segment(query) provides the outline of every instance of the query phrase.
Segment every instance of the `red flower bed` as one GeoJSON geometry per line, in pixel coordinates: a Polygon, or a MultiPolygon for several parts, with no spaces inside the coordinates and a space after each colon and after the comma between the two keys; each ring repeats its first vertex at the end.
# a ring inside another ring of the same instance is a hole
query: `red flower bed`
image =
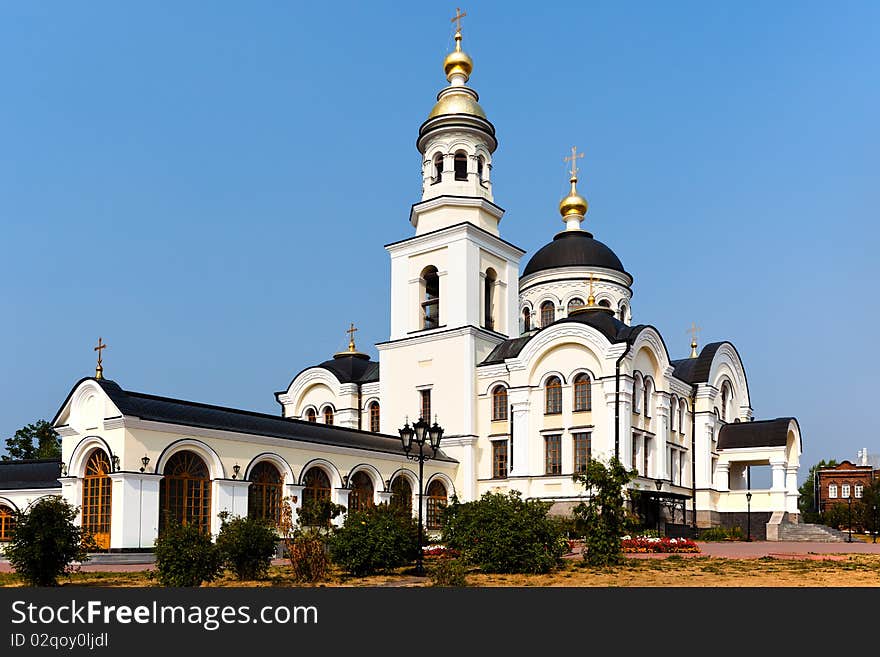
{"type": "Polygon", "coordinates": [[[683,538],[671,538],[625,537],[621,540],[623,552],[628,553],[696,553],[700,552],[699,547],[692,540],[683,538]]]}
{"type": "Polygon", "coordinates": [[[433,558],[454,558],[459,556],[458,552],[455,550],[442,545],[431,545],[422,547],[424,557],[433,558]]]}

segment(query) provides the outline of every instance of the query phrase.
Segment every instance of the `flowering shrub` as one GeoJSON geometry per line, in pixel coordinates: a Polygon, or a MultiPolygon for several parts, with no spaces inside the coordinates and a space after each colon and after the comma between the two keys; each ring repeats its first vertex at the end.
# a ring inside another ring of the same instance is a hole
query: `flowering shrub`
{"type": "Polygon", "coordinates": [[[436,544],[436,545],[423,546],[423,556],[435,558],[454,558],[459,556],[459,551],[449,548],[444,545],[436,544]]]}
{"type": "Polygon", "coordinates": [[[692,540],[684,538],[671,538],[665,537],[661,538],[647,537],[640,536],[636,537],[624,536],[621,540],[621,544],[623,552],[628,553],[696,553],[700,552],[699,547],[692,540]]]}

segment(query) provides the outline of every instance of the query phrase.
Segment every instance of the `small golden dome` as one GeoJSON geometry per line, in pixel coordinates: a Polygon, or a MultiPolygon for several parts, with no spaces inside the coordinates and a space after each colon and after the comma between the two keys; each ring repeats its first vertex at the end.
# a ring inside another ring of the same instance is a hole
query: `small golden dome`
{"type": "Polygon", "coordinates": [[[465,82],[468,80],[473,68],[473,63],[470,57],[463,51],[457,49],[445,57],[443,66],[447,80],[451,81],[454,75],[459,74],[464,76],[465,82]]]}
{"type": "Polygon", "coordinates": [[[449,93],[443,95],[434,106],[427,119],[431,119],[442,115],[459,114],[465,114],[487,119],[485,112],[479,104],[470,94],[464,93],[449,93]]]}
{"type": "Polygon", "coordinates": [[[573,177],[571,180],[571,189],[570,194],[561,201],[559,205],[559,210],[563,218],[574,215],[584,216],[587,212],[588,206],[587,200],[577,193],[576,186],[577,178],[573,177]]]}

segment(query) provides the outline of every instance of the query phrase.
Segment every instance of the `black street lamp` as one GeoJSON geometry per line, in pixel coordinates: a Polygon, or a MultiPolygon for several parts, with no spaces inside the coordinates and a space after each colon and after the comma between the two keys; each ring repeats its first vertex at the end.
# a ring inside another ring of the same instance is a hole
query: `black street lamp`
{"type": "Polygon", "coordinates": [[[439,449],[443,429],[435,421],[431,427],[422,417],[410,427],[407,419],[404,427],[399,430],[404,451],[408,459],[419,461],[419,467],[418,486],[419,490],[418,517],[418,548],[416,569],[417,575],[424,575],[423,560],[423,523],[422,519],[423,513],[423,470],[424,462],[435,457],[439,449]],[[424,447],[426,439],[431,450],[431,455],[424,454],[424,447]],[[418,453],[410,453],[413,449],[413,442],[418,446],[418,453]]]}
{"type": "Polygon", "coordinates": [[[852,498],[851,492],[847,499],[848,505],[848,537],[847,542],[852,544],[852,522],[851,518],[852,498]]]}
{"type": "Polygon", "coordinates": [[[876,541],[878,530],[878,507],[876,501],[873,505],[873,534],[872,543],[876,543],[876,541]]]}
{"type": "Polygon", "coordinates": [[[751,539],[750,524],[750,502],[752,498],[752,494],[750,490],[746,492],[747,506],[747,537],[746,541],[751,543],[752,537],[751,539]]]}
{"type": "Polygon", "coordinates": [[[657,501],[657,511],[656,528],[659,538],[660,532],[660,519],[661,507],[659,491],[662,490],[663,480],[659,478],[654,481],[658,493],[656,497],[657,501]]]}

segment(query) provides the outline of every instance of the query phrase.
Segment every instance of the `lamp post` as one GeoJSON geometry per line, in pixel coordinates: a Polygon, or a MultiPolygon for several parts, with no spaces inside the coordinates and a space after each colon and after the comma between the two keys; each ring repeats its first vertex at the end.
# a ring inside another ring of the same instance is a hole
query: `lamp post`
{"type": "Polygon", "coordinates": [[[657,501],[657,514],[656,527],[659,538],[660,532],[660,514],[661,508],[659,492],[662,488],[663,480],[658,478],[654,482],[658,493],[656,497],[657,501]]]}
{"type": "Polygon", "coordinates": [[[423,476],[424,462],[435,457],[439,449],[443,431],[436,421],[430,427],[427,421],[420,417],[411,427],[406,420],[404,427],[399,430],[404,451],[408,459],[417,461],[419,465],[418,486],[419,490],[418,515],[418,547],[416,569],[418,575],[424,575],[423,558],[423,488],[423,476]],[[426,441],[431,449],[431,455],[425,453],[424,448],[426,441]],[[418,446],[418,454],[413,450],[413,443],[418,446]]]}
{"type": "Polygon", "coordinates": [[[746,541],[751,543],[750,522],[750,503],[752,496],[750,489],[746,494],[747,504],[747,537],[746,541]]]}
{"type": "Polygon", "coordinates": [[[876,543],[876,541],[878,530],[878,507],[875,501],[872,508],[873,514],[872,512],[873,522],[873,532],[872,543],[876,543]]]}
{"type": "Polygon", "coordinates": [[[848,506],[848,535],[847,542],[852,544],[852,523],[851,519],[852,499],[852,494],[850,493],[847,498],[848,506]]]}

